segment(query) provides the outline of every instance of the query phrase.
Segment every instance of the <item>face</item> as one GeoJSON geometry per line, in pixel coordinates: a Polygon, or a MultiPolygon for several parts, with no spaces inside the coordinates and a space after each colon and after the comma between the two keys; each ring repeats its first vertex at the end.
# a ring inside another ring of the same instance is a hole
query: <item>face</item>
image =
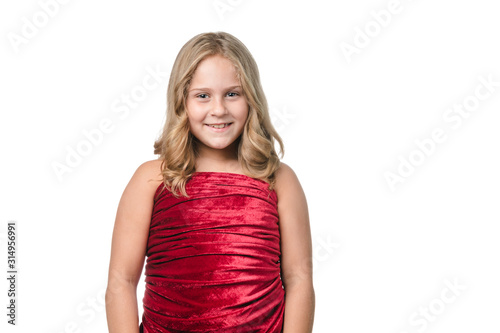
{"type": "Polygon", "coordinates": [[[186,103],[191,133],[200,141],[198,149],[200,156],[205,155],[226,153],[233,154],[237,151],[235,140],[242,134],[249,110],[248,102],[245,97],[234,66],[231,61],[220,55],[208,57],[201,61],[194,73],[188,91],[186,103]],[[219,125],[226,126],[218,129],[219,125]]]}

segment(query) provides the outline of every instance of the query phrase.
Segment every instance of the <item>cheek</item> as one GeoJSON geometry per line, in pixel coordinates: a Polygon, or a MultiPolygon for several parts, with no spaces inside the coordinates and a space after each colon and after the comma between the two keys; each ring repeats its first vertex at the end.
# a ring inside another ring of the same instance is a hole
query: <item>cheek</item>
{"type": "Polygon", "coordinates": [[[247,120],[249,113],[249,108],[248,104],[244,103],[246,104],[242,105],[240,115],[241,120],[244,122],[247,120]]]}
{"type": "Polygon", "coordinates": [[[189,120],[190,124],[194,124],[194,123],[202,121],[204,117],[204,113],[203,108],[198,105],[195,103],[187,103],[186,106],[186,110],[189,120]]]}

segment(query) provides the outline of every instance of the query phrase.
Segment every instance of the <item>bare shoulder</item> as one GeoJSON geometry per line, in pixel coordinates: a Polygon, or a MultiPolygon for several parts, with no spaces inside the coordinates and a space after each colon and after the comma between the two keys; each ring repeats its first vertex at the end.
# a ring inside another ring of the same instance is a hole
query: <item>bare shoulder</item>
{"type": "Polygon", "coordinates": [[[132,177],[129,184],[137,189],[139,189],[142,193],[146,192],[149,194],[154,194],[154,192],[163,180],[161,173],[161,167],[162,159],[157,159],[144,162],[139,166],[132,177]]]}
{"type": "Polygon", "coordinates": [[[296,193],[298,190],[302,191],[301,185],[297,176],[293,169],[288,165],[282,162],[281,161],[280,166],[276,172],[276,185],[275,187],[277,196],[283,195],[287,193],[294,192],[296,193]]]}
{"type": "Polygon", "coordinates": [[[153,181],[161,181],[162,179],[161,172],[161,168],[162,160],[160,159],[157,159],[153,160],[147,161],[143,163],[138,167],[137,172],[143,176],[148,177],[153,181]]]}

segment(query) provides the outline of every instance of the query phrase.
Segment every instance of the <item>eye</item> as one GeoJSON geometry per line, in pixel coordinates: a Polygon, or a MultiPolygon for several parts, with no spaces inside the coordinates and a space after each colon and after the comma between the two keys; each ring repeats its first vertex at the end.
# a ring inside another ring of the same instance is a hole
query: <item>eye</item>
{"type": "Polygon", "coordinates": [[[226,94],[230,97],[234,97],[240,95],[236,92],[229,92],[226,94]]]}
{"type": "Polygon", "coordinates": [[[208,98],[208,95],[206,94],[199,94],[195,96],[202,99],[208,98]]]}

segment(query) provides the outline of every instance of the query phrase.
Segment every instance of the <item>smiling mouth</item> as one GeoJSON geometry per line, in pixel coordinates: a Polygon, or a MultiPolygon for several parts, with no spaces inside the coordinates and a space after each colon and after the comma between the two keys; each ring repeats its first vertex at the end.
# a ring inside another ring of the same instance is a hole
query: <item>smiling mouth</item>
{"type": "Polygon", "coordinates": [[[207,126],[215,128],[224,128],[232,124],[233,123],[225,123],[223,124],[207,124],[207,126]]]}

